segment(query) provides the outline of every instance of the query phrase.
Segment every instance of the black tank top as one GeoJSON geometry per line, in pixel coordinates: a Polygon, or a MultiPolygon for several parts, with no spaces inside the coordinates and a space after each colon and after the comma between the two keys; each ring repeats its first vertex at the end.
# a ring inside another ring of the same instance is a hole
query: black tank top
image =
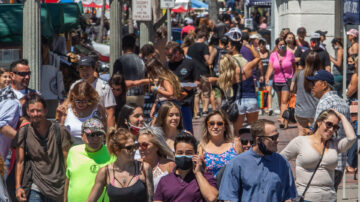
{"type": "MultiPolygon", "coordinates": [[[[112,179],[110,184],[107,185],[107,193],[109,197],[109,201],[112,202],[146,202],[147,200],[147,191],[145,183],[139,179],[132,185],[128,187],[119,188],[112,185],[112,181],[117,180],[113,174],[113,179],[112,179]]],[[[136,179],[138,176],[141,171],[140,166],[140,162],[136,161],[135,166],[136,179]]],[[[109,169],[107,166],[108,173],[109,175],[109,169]]]]}

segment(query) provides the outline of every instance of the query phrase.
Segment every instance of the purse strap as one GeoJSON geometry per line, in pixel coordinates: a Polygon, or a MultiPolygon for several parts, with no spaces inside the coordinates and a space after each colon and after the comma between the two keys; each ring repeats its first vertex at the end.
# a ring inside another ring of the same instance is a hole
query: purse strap
{"type": "MultiPolygon", "coordinates": [[[[243,91],[242,86],[242,76],[243,70],[241,65],[239,61],[234,57],[233,58],[239,67],[240,69],[240,92],[241,90],[240,100],[242,97],[242,92],[243,94],[242,89],[243,91]]],[[[235,99],[237,98],[235,97],[237,93],[236,91],[234,95],[235,99]]]]}
{"type": "Polygon", "coordinates": [[[326,142],[322,151],[322,152],[319,162],[318,162],[316,167],[306,187],[302,195],[301,194],[301,198],[304,198],[306,192],[310,186],[312,180],[316,172],[319,167],[324,155],[325,150],[327,142],[326,142]]]}

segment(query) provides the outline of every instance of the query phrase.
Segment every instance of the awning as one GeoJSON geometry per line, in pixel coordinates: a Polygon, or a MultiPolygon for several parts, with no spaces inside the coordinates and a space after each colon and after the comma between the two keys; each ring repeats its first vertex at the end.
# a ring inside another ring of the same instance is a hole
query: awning
{"type": "Polygon", "coordinates": [[[3,4],[1,5],[0,6],[0,43],[2,44],[6,44],[21,45],[22,41],[22,33],[23,27],[22,29],[23,19],[23,5],[21,4],[3,4]]]}
{"type": "Polygon", "coordinates": [[[175,13],[184,13],[188,11],[188,10],[183,7],[183,6],[179,6],[170,10],[175,13]]]}
{"type": "MultiPolygon", "coordinates": [[[[103,4],[103,0],[82,0],[82,3],[84,7],[98,8],[102,8],[103,4]]],[[[109,0],[106,0],[106,9],[107,9],[111,8],[109,6],[109,0]]]]}
{"type": "Polygon", "coordinates": [[[247,0],[245,4],[246,4],[247,7],[271,7],[271,0],[247,0]]]}
{"type": "Polygon", "coordinates": [[[208,9],[209,6],[207,6],[209,5],[199,0],[191,0],[191,8],[196,9],[208,9]]]}
{"type": "Polygon", "coordinates": [[[344,24],[360,25],[360,14],[359,12],[360,8],[360,4],[359,0],[344,0],[344,14],[343,18],[344,24]]]}

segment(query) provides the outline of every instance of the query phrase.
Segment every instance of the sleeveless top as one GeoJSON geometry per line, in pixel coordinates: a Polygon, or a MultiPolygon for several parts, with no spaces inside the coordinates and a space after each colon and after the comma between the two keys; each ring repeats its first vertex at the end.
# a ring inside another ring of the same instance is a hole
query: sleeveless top
{"type": "MultiPolygon", "coordinates": [[[[236,96],[236,99],[247,98],[257,98],[257,95],[255,91],[255,85],[253,77],[252,76],[246,79],[247,80],[240,79],[241,81],[237,83],[233,84],[232,88],[233,88],[234,95],[236,96]]],[[[241,71],[241,75],[243,71],[243,68],[247,63],[242,62],[245,60],[240,54],[234,56],[233,57],[237,63],[238,67],[240,64],[241,71]]]]}
{"type": "Polygon", "coordinates": [[[101,115],[97,108],[97,107],[93,110],[89,116],[81,118],[77,117],[72,109],[71,105],[68,106],[67,115],[64,124],[64,125],[68,130],[72,136],[77,138],[81,138],[81,131],[82,123],[89,119],[93,117],[101,120],[101,115]]]}
{"type": "MultiPolygon", "coordinates": [[[[340,67],[337,67],[337,66],[333,64],[332,73],[334,76],[342,75],[342,71],[339,70],[342,69],[343,64],[342,63],[340,67]]],[[[335,56],[334,58],[336,61],[338,56],[337,55],[337,50],[335,52],[335,56]]]]}
{"type": "MultiPolygon", "coordinates": [[[[107,193],[109,197],[109,201],[112,202],[124,201],[139,202],[147,202],[147,191],[145,183],[138,178],[140,171],[140,162],[136,161],[139,163],[135,163],[135,170],[137,174],[138,175],[132,177],[135,178],[136,182],[132,185],[127,187],[121,187],[123,188],[115,187],[114,185],[115,179],[120,185],[121,183],[115,177],[115,172],[113,168],[113,177],[110,184],[107,185],[107,193]]],[[[108,166],[107,165],[107,171],[110,178],[110,174],[108,166]]],[[[131,178],[130,182],[133,180],[131,178]]]]}
{"type": "Polygon", "coordinates": [[[224,153],[218,154],[209,153],[205,151],[204,158],[206,168],[206,172],[211,174],[215,177],[220,169],[225,166],[228,162],[236,156],[238,155],[233,145],[229,150],[225,151],[224,153]]]}
{"type": "Polygon", "coordinates": [[[157,187],[157,186],[161,178],[166,175],[169,174],[167,171],[163,172],[158,165],[160,164],[158,164],[155,168],[152,173],[153,173],[154,190],[155,192],[157,187]]]}

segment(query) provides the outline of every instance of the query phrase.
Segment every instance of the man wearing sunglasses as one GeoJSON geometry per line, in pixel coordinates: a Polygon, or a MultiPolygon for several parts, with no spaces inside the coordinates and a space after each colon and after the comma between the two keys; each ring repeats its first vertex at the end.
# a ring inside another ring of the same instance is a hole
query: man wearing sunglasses
{"type": "Polygon", "coordinates": [[[241,143],[243,152],[248,151],[250,149],[254,142],[251,136],[250,129],[248,128],[241,128],[239,131],[238,135],[235,135],[234,140],[235,141],[240,141],[241,143]]]}
{"type": "MultiPolygon", "coordinates": [[[[116,160],[114,156],[110,156],[106,146],[104,144],[105,135],[105,131],[104,126],[101,120],[95,118],[91,118],[82,123],[82,139],[85,144],[75,146],[70,149],[68,154],[67,163],[66,174],[67,178],[65,182],[65,197],[67,201],[86,201],[89,195],[94,184],[97,173],[100,168],[116,160]]],[[[109,201],[107,197],[105,199],[105,191],[100,198],[100,201],[109,201]]]]}
{"type": "MultiPolygon", "coordinates": [[[[319,99],[316,109],[314,120],[316,120],[321,112],[330,108],[334,109],[345,116],[351,122],[350,115],[350,109],[345,100],[338,96],[337,92],[333,86],[335,84],[333,75],[329,72],[324,70],[320,70],[314,74],[316,75],[309,77],[305,78],[313,83],[312,90],[312,95],[319,99]]],[[[341,181],[346,164],[346,153],[339,153],[338,156],[338,164],[335,170],[335,179],[334,181],[336,190],[341,181]]],[[[344,129],[341,122],[339,123],[340,128],[336,134],[332,138],[335,140],[339,140],[346,137],[344,129]]]]}
{"type": "Polygon", "coordinates": [[[252,124],[250,132],[255,144],[247,151],[242,153],[227,164],[222,179],[220,186],[218,199],[225,201],[278,201],[280,202],[289,201],[297,196],[297,192],[290,165],[286,159],[276,152],[277,148],[279,134],[275,125],[275,123],[269,120],[261,119],[252,124]]]}

